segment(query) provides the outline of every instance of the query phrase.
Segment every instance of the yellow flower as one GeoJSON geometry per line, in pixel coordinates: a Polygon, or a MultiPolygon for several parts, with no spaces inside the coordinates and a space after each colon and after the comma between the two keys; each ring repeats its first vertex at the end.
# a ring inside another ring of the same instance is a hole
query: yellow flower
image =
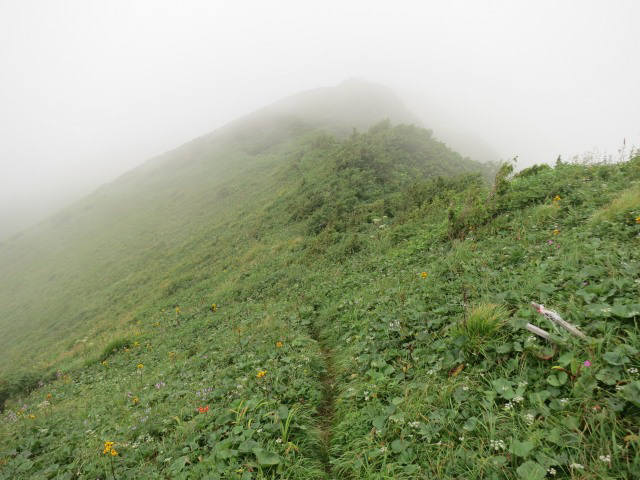
{"type": "Polygon", "coordinates": [[[118,453],[115,449],[111,449],[110,452],[111,456],[115,456],[114,457],[118,455],[118,453]]]}
{"type": "Polygon", "coordinates": [[[139,403],[139,399],[136,395],[132,400],[134,405],[139,403]]]}
{"type": "Polygon", "coordinates": [[[277,348],[281,348],[283,346],[283,342],[279,341],[277,343],[276,341],[276,346],[277,348]]]}
{"type": "Polygon", "coordinates": [[[180,309],[179,307],[175,307],[175,310],[176,314],[180,314],[180,309]]]}
{"type": "Polygon", "coordinates": [[[557,229],[554,229],[553,232],[554,235],[557,235],[561,232],[557,229]]]}
{"type": "Polygon", "coordinates": [[[144,367],[145,366],[141,363],[137,365],[137,369],[143,369],[144,367]]]}
{"type": "Polygon", "coordinates": [[[107,366],[108,364],[109,363],[105,360],[100,363],[104,366],[107,366]]]}
{"type": "Polygon", "coordinates": [[[52,399],[52,394],[50,393],[49,392],[46,396],[47,399],[52,399]]]}
{"type": "Polygon", "coordinates": [[[138,347],[140,345],[138,341],[137,341],[135,342],[134,342],[133,346],[136,347],[138,347]]]}
{"type": "Polygon", "coordinates": [[[426,272],[422,272],[421,274],[421,278],[425,279],[426,277],[427,279],[428,273],[426,272]]]}
{"type": "Polygon", "coordinates": [[[635,220],[637,224],[640,224],[640,216],[638,216],[635,220]]]}
{"type": "Polygon", "coordinates": [[[211,308],[212,312],[216,312],[218,307],[216,303],[213,303],[211,306],[211,308]]]}
{"type": "Polygon", "coordinates": [[[261,378],[265,376],[267,372],[266,370],[262,370],[258,372],[256,376],[257,378],[261,378]]]}
{"type": "Polygon", "coordinates": [[[29,414],[28,417],[30,419],[34,419],[37,417],[33,414],[29,414]]]}
{"type": "Polygon", "coordinates": [[[553,199],[554,202],[559,202],[561,199],[562,198],[558,195],[556,195],[553,199]]]}

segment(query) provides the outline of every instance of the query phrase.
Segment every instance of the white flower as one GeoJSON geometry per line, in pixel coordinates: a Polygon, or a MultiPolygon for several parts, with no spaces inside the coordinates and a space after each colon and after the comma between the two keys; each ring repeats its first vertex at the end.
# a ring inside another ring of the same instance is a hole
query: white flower
{"type": "Polygon", "coordinates": [[[611,462],[611,456],[609,455],[600,455],[599,458],[600,461],[610,464],[611,462]]]}
{"type": "Polygon", "coordinates": [[[627,369],[627,373],[634,374],[638,373],[638,369],[634,367],[627,369]]]}
{"type": "Polygon", "coordinates": [[[464,391],[468,391],[469,389],[469,387],[465,385],[465,386],[462,387],[463,392],[464,391]]]}
{"type": "Polygon", "coordinates": [[[512,409],[513,408],[513,404],[511,402],[507,402],[504,406],[504,409],[508,411],[512,409]]]}
{"type": "Polygon", "coordinates": [[[617,385],[616,388],[617,391],[619,391],[623,389],[625,387],[622,385],[617,385]]]}
{"type": "Polygon", "coordinates": [[[571,469],[582,470],[584,469],[584,466],[578,463],[573,463],[569,465],[570,470],[571,469]]]}
{"type": "Polygon", "coordinates": [[[563,398],[559,400],[559,403],[563,405],[565,405],[570,401],[566,398],[563,398]]]}
{"type": "Polygon", "coordinates": [[[555,476],[557,472],[556,471],[553,467],[550,467],[547,471],[551,476],[555,476]]]}
{"type": "Polygon", "coordinates": [[[459,441],[462,442],[464,441],[464,436],[460,436],[462,437],[459,437],[459,441]]]}
{"type": "Polygon", "coordinates": [[[503,440],[491,440],[490,443],[490,448],[491,448],[496,451],[503,450],[505,450],[506,446],[503,440]]]}
{"type": "Polygon", "coordinates": [[[277,438],[276,441],[277,444],[281,444],[282,442],[282,438],[277,438]]]}
{"type": "Polygon", "coordinates": [[[529,413],[527,413],[524,417],[526,423],[530,424],[529,425],[533,424],[535,420],[535,416],[533,414],[529,413]]]}
{"type": "Polygon", "coordinates": [[[409,423],[409,426],[415,429],[418,429],[420,426],[420,422],[418,421],[414,421],[409,423]]]}
{"type": "Polygon", "coordinates": [[[518,383],[518,386],[521,387],[525,387],[529,384],[528,383],[527,381],[522,381],[518,383]]]}
{"type": "Polygon", "coordinates": [[[517,396],[513,398],[513,402],[518,403],[520,403],[524,401],[524,398],[521,396],[517,396]]]}

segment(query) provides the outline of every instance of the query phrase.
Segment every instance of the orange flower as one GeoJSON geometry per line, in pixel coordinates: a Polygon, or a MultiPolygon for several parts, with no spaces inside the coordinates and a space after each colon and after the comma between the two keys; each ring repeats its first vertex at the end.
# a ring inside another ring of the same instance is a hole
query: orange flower
{"type": "Polygon", "coordinates": [[[281,348],[283,346],[283,342],[279,341],[276,342],[276,347],[279,348],[281,348]]]}
{"type": "Polygon", "coordinates": [[[265,370],[261,370],[257,373],[256,377],[258,378],[262,378],[266,375],[267,371],[265,370]]]}
{"type": "Polygon", "coordinates": [[[422,272],[421,274],[421,278],[425,279],[426,277],[427,279],[428,273],[426,272],[422,272]]]}
{"type": "Polygon", "coordinates": [[[208,405],[204,407],[199,407],[198,409],[199,413],[204,414],[208,412],[209,411],[209,407],[208,405]]]}

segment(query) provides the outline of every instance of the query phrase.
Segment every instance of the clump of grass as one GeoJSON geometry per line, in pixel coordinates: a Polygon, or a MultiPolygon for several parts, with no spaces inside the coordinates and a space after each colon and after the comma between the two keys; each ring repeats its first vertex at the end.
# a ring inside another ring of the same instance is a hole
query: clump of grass
{"type": "Polygon", "coordinates": [[[113,340],[106,345],[99,357],[99,361],[104,361],[113,354],[122,349],[129,347],[132,343],[129,338],[124,337],[120,337],[113,340]]]}
{"type": "Polygon", "coordinates": [[[624,191],[608,205],[602,209],[597,211],[592,217],[591,222],[596,224],[605,221],[614,221],[618,218],[626,214],[626,220],[631,223],[635,218],[632,214],[633,212],[640,211],[640,185],[636,185],[624,191]]]}
{"type": "Polygon", "coordinates": [[[501,328],[510,314],[505,307],[497,304],[489,303],[480,303],[471,309],[465,319],[458,323],[453,330],[453,336],[464,337],[465,350],[475,353],[481,353],[485,344],[498,336],[501,328]]]}

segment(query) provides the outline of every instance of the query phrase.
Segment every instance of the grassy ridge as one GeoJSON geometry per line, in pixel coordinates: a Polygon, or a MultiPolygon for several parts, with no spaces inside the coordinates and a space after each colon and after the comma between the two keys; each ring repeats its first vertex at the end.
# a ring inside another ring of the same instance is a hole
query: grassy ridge
{"type": "MultiPolygon", "coordinates": [[[[229,166],[242,160],[245,171],[221,168],[206,176],[206,154],[185,163],[183,174],[146,171],[96,207],[118,213],[107,227],[95,217],[95,245],[81,239],[56,273],[65,280],[25,308],[35,291],[16,287],[3,301],[3,315],[19,316],[25,323],[48,304],[57,313],[85,311],[89,321],[69,316],[46,339],[37,337],[49,323],[33,323],[33,332],[12,336],[11,342],[33,341],[36,372],[52,364],[53,376],[28,395],[11,395],[1,423],[0,478],[524,478],[638,478],[640,393],[637,321],[639,314],[640,157],[620,165],[535,167],[513,177],[507,167],[488,185],[489,169],[457,156],[421,129],[384,123],[343,140],[313,131],[249,151],[236,144],[219,154],[229,166]],[[538,299],[577,325],[591,338],[585,343],[556,332],[555,347],[532,337],[522,327],[528,320],[549,329],[527,304],[538,299]],[[134,217],[122,218],[132,197],[139,203],[134,217]],[[99,257],[93,270],[86,271],[86,257],[99,257]],[[74,342],[81,325],[88,341],[74,342]],[[111,440],[117,456],[103,448],[111,440]],[[171,191],[176,181],[190,187],[171,191]]],[[[13,266],[13,274],[31,288],[44,285],[48,270],[13,266]]],[[[77,237],[69,229],[60,228],[59,246],[77,237]]]]}

